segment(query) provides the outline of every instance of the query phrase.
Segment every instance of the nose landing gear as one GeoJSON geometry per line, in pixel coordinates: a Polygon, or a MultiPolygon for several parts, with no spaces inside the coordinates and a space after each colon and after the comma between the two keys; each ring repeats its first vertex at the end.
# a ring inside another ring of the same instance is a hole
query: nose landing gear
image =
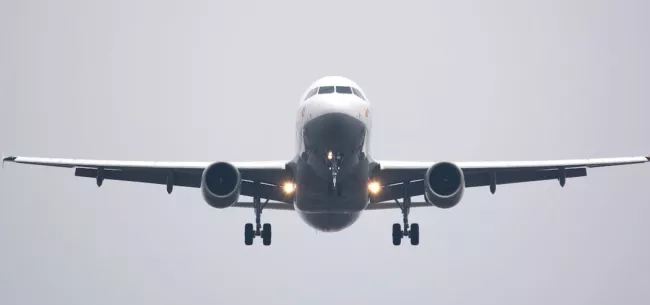
{"type": "Polygon", "coordinates": [[[332,194],[336,191],[336,195],[340,197],[342,193],[341,187],[337,180],[340,169],[339,165],[343,157],[343,155],[339,153],[334,153],[330,150],[327,154],[327,161],[329,165],[330,174],[328,184],[328,194],[332,194]]]}

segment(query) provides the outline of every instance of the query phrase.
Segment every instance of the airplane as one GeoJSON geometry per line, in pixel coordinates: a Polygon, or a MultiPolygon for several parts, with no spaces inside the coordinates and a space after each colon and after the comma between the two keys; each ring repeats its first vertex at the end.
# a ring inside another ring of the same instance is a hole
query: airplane
{"type": "Polygon", "coordinates": [[[244,227],[244,244],[250,247],[256,237],[261,237],[263,246],[271,246],[272,228],[270,223],[261,223],[261,212],[266,209],[295,211],[306,224],[321,232],[338,232],[352,226],[365,210],[401,209],[403,223],[394,223],[392,227],[392,242],[396,247],[407,237],[414,246],[419,245],[419,223],[409,223],[410,210],[414,207],[452,208],[460,202],[466,188],[485,186],[494,194],[498,185],[548,180],[557,180],[563,188],[567,178],[586,177],[588,168],[644,163],[650,161],[650,156],[611,158],[534,161],[494,161],[472,162],[436,161],[403,161],[374,159],[370,147],[372,131],[372,113],[369,100],[364,91],[356,82],[341,76],[325,76],[313,82],[302,95],[296,114],[295,143],[295,155],[288,160],[268,161],[161,162],[153,161],[124,161],[44,158],[20,156],[3,157],[2,163],[8,162],[69,168],[73,168],[76,176],[96,179],[97,186],[101,186],[104,180],[128,181],[164,185],[170,195],[175,186],[199,188],[206,203],[217,209],[232,207],[251,208],[255,211],[255,223],[246,223],[244,227]],[[424,195],[424,202],[412,202],[411,198],[424,195]],[[240,201],[240,196],[252,197],[252,201],[240,201]]]}

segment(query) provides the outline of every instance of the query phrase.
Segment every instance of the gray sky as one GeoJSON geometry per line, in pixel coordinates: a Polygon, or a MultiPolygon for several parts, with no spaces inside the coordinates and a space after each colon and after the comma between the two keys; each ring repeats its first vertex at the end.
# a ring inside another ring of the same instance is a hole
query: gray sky
{"type": "MultiPolygon", "coordinates": [[[[324,75],[344,75],[358,82],[374,102],[373,152],[381,159],[474,161],[632,156],[650,154],[649,90],[650,4],[646,1],[410,1],[381,3],[369,1],[178,1],[2,0],[0,6],[0,149],[9,154],[80,158],[186,161],[288,159],[294,152],[294,118],[300,95],[311,82],[324,75]]],[[[203,203],[199,190],[177,188],[170,197],[161,186],[107,181],[99,190],[92,179],[75,178],[71,170],[7,164],[0,178],[0,304],[328,304],[343,303],[380,304],[646,304],[650,302],[650,203],[650,165],[590,170],[587,178],[569,180],[563,189],[555,181],[500,187],[494,197],[487,188],[469,189],[463,201],[453,209],[420,208],[413,211],[410,219],[421,224],[421,246],[392,246],[390,225],[401,220],[399,210],[366,212],[353,227],[336,234],[316,233],[289,211],[266,211],[262,219],[273,224],[273,247],[243,246],[243,226],[254,219],[253,211],[240,209],[216,210],[203,203]]]]}

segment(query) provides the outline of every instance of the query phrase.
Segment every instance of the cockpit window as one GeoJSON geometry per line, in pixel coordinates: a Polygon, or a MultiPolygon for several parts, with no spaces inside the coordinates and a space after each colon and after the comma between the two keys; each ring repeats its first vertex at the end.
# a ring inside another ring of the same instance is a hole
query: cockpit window
{"type": "Polygon", "coordinates": [[[351,88],[353,93],[354,94],[360,98],[364,100],[365,100],[365,99],[359,90],[355,88],[351,88]]]}
{"type": "Polygon", "coordinates": [[[308,99],[317,93],[318,88],[315,88],[311,90],[310,91],[305,98],[305,100],[308,99]]]}
{"type": "Polygon", "coordinates": [[[327,94],[334,93],[335,89],[335,87],[333,86],[323,86],[325,87],[320,87],[318,91],[318,94],[327,94]]]}
{"type": "Polygon", "coordinates": [[[353,87],[345,86],[324,86],[322,87],[318,87],[313,89],[306,95],[305,100],[309,99],[316,94],[329,94],[333,93],[346,94],[353,94],[364,100],[366,100],[359,90],[353,87]]]}
{"type": "Polygon", "coordinates": [[[336,86],[336,91],[337,93],[346,94],[352,94],[352,92],[351,87],[343,86],[336,86]]]}

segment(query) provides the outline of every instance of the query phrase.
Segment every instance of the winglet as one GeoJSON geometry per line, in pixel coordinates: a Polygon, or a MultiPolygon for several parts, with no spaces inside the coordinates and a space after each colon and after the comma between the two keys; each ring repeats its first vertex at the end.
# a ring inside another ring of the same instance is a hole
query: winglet
{"type": "Polygon", "coordinates": [[[15,160],[17,158],[13,156],[5,157],[3,152],[2,157],[2,163],[0,167],[0,171],[2,171],[3,170],[5,161],[10,161],[10,162],[15,160]]]}

